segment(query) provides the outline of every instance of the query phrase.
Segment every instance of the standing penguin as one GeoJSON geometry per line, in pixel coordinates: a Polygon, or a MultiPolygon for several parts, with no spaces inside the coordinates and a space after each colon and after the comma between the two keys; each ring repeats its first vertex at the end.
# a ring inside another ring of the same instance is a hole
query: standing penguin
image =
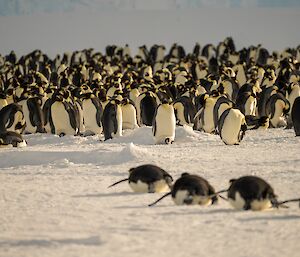
{"type": "Polygon", "coordinates": [[[166,102],[164,102],[158,106],[155,112],[154,116],[152,129],[153,135],[155,142],[155,144],[160,144],[164,143],[167,144],[171,144],[173,143],[175,138],[176,118],[173,105],[166,102]]]}
{"type": "Polygon", "coordinates": [[[143,124],[147,126],[151,126],[153,121],[154,116],[158,103],[158,98],[155,93],[151,92],[152,91],[148,91],[144,93],[143,93],[138,96],[136,104],[137,110],[137,114],[138,124],[141,125],[143,124]]]}
{"type": "Polygon", "coordinates": [[[101,123],[102,116],[103,112],[102,106],[100,101],[99,98],[95,97],[91,92],[86,93],[81,95],[82,103],[83,118],[84,122],[85,130],[85,135],[99,135],[101,134],[103,129],[101,123]]]}
{"type": "Polygon", "coordinates": [[[4,107],[8,105],[8,102],[7,102],[5,93],[0,90],[0,110],[4,107]]]}
{"type": "Polygon", "coordinates": [[[133,101],[128,98],[124,98],[121,103],[122,115],[122,128],[125,129],[134,129],[138,127],[137,120],[137,114],[135,105],[133,101]]]}
{"type": "Polygon", "coordinates": [[[230,109],[225,110],[221,116],[218,122],[218,130],[220,134],[220,136],[223,142],[227,145],[237,145],[243,139],[245,132],[247,129],[246,120],[245,122],[245,117],[240,111],[240,110],[234,108],[230,108],[230,109]]]}
{"type": "Polygon", "coordinates": [[[173,104],[175,111],[177,121],[178,125],[182,125],[180,126],[187,125],[193,125],[194,121],[194,117],[196,113],[196,111],[195,107],[192,102],[191,98],[186,96],[182,96],[175,100],[175,101],[173,104]]]}
{"type": "Polygon", "coordinates": [[[167,196],[171,195],[173,200],[176,205],[201,205],[205,206],[210,205],[217,203],[218,199],[214,189],[207,180],[197,175],[193,175],[188,173],[183,173],[179,179],[177,179],[173,186],[171,191],[163,196],[153,203],[148,206],[152,206],[167,196]]]}
{"type": "Polygon", "coordinates": [[[297,97],[294,102],[291,113],[292,122],[294,127],[294,129],[296,136],[300,136],[300,97],[297,97]]]}
{"type": "Polygon", "coordinates": [[[20,105],[13,103],[3,107],[0,111],[0,130],[1,132],[6,131],[12,131],[20,134],[24,131],[26,124],[25,118],[23,113],[22,108],[20,105]]]}
{"type": "Polygon", "coordinates": [[[103,131],[105,139],[106,140],[111,139],[116,136],[122,136],[122,111],[120,103],[120,101],[116,99],[112,99],[105,107],[103,113],[102,119],[103,131]]]}
{"type": "Polygon", "coordinates": [[[29,98],[22,100],[18,102],[22,107],[22,108],[26,122],[25,133],[44,133],[46,132],[44,126],[44,118],[41,106],[42,102],[42,100],[38,97],[29,97],[29,98]]]}
{"type": "Polygon", "coordinates": [[[51,133],[61,136],[68,135],[77,135],[79,131],[79,126],[80,124],[78,114],[71,100],[71,99],[64,97],[67,95],[61,90],[54,93],[51,99],[47,100],[44,106],[45,123],[47,124],[49,122],[51,133]]]}
{"type": "Polygon", "coordinates": [[[272,95],[268,100],[266,106],[266,115],[270,117],[270,125],[275,128],[280,127],[285,127],[287,124],[285,116],[289,111],[290,107],[290,103],[289,102],[284,96],[281,92],[277,92],[277,93],[272,95]]]}

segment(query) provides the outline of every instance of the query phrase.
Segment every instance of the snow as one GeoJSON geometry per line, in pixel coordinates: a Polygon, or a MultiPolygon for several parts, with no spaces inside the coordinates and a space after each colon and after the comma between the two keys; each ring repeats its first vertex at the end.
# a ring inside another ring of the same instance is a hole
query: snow
{"type": "Polygon", "coordinates": [[[185,171],[205,177],[218,190],[227,188],[229,179],[251,174],[260,176],[268,181],[273,187],[280,200],[299,197],[299,188],[300,178],[299,137],[294,137],[294,130],[272,129],[265,131],[247,131],[246,136],[239,146],[226,146],[218,136],[195,131],[188,127],[177,127],[175,142],[171,145],[154,145],[150,127],[143,127],[123,132],[124,136],[103,142],[97,136],[85,137],[66,136],[62,138],[54,135],[38,134],[25,136],[28,146],[24,148],[0,148],[0,179],[1,183],[0,196],[0,256],[117,256],[291,256],[298,256],[300,248],[299,244],[300,212],[297,204],[291,204],[289,209],[281,209],[261,212],[237,211],[221,198],[217,206],[204,207],[196,206],[176,206],[169,197],[152,207],[146,206],[161,196],[161,194],[134,194],[126,182],[112,188],[106,188],[112,183],[128,176],[128,170],[139,165],[149,163],[156,164],[167,171],[176,179],[185,171]]]}

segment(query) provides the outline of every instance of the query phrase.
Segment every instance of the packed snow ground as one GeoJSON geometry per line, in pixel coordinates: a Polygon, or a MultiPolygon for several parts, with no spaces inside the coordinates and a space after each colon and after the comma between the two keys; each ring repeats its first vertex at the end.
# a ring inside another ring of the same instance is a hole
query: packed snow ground
{"type": "Polygon", "coordinates": [[[293,130],[271,129],[264,131],[247,131],[245,138],[239,146],[226,146],[218,136],[194,131],[186,127],[180,127],[176,129],[175,143],[171,145],[154,145],[150,127],[144,127],[131,131],[125,131],[123,137],[101,142],[97,136],[81,137],[67,136],[60,138],[54,135],[37,134],[25,136],[29,147],[0,149],[0,256],[61,257],[72,256],[85,257],[98,256],[238,256],[285,256],[294,257],[299,256],[300,209],[296,203],[290,205],[290,209],[283,209],[259,212],[233,210],[229,204],[221,199],[217,206],[204,207],[196,206],[175,206],[170,197],[153,207],[146,206],[161,196],[160,194],[134,194],[126,182],[112,188],[106,188],[112,183],[128,176],[129,168],[148,163],[155,164],[165,169],[176,179],[185,171],[203,176],[218,190],[227,188],[229,179],[249,174],[260,176],[268,181],[273,187],[280,200],[299,197],[300,172],[299,137],[295,137],[293,130]]]}

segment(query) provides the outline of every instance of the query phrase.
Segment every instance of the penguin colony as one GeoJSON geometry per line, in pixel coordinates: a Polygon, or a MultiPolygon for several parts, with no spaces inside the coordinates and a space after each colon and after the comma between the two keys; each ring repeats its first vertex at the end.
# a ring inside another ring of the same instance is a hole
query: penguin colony
{"type": "Polygon", "coordinates": [[[149,50],[146,45],[139,47],[137,55],[132,56],[129,47],[107,46],[104,54],[90,49],[59,55],[52,59],[38,49],[18,59],[13,51],[5,56],[0,56],[0,119],[1,145],[18,145],[17,141],[26,142],[21,138],[24,133],[52,133],[60,136],[69,135],[89,136],[94,135],[104,136],[104,141],[122,135],[122,129],[134,129],[140,126],[152,126],[154,144],[172,144],[175,140],[175,127],[186,125],[196,130],[220,135],[221,140],[228,145],[239,144],[248,129],[262,129],[284,127],[295,129],[296,136],[300,136],[300,107],[299,103],[300,89],[300,47],[287,49],[280,53],[276,52],[271,53],[260,45],[241,49],[237,52],[233,39],[228,37],[216,46],[209,44],[202,47],[197,43],[191,53],[186,53],[184,47],[174,43],[169,51],[162,45],[152,45],[149,50]],[[18,134],[11,135],[10,131],[18,134]]]}
{"type": "Polygon", "coordinates": [[[176,205],[196,205],[207,206],[216,204],[219,197],[229,202],[232,207],[238,210],[245,210],[262,211],[277,208],[289,208],[284,204],[291,202],[299,202],[299,209],[300,207],[300,198],[291,199],[283,201],[279,201],[272,187],[262,178],[255,176],[243,176],[237,179],[232,179],[229,181],[230,187],[227,189],[216,192],[213,186],[205,179],[199,175],[184,173],[172,184],[173,180],[172,176],[164,170],[156,165],[148,164],[129,169],[129,177],[116,182],[109,186],[109,188],[123,182],[128,181],[129,185],[134,192],[139,193],[155,193],[168,192],[154,202],[147,206],[153,206],[166,197],[171,195],[172,199],[176,205]],[[227,199],[220,194],[227,192],[227,199]]]}

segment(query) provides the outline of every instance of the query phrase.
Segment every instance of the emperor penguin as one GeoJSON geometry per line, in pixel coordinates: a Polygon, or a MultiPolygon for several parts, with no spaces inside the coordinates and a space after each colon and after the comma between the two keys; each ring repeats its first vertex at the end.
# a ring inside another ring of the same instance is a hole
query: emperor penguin
{"type": "Polygon", "coordinates": [[[122,136],[122,122],[123,124],[122,117],[122,111],[120,103],[121,102],[117,99],[112,99],[105,107],[103,113],[102,119],[103,131],[105,139],[106,140],[111,139],[114,137],[122,136]]]}
{"type": "Polygon", "coordinates": [[[296,98],[293,105],[291,113],[291,117],[294,129],[296,136],[300,136],[300,96],[296,98]]]}
{"type": "Polygon", "coordinates": [[[12,131],[3,131],[5,132],[0,132],[0,148],[3,147],[13,146],[14,147],[23,147],[27,146],[27,142],[23,139],[22,135],[16,132],[12,131]]]}
{"type": "Polygon", "coordinates": [[[225,96],[221,96],[216,102],[214,106],[213,115],[213,117],[215,129],[216,134],[219,134],[218,127],[218,121],[221,116],[225,110],[226,110],[233,107],[234,105],[235,104],[231,101],[225,96]]]}
{"type": "Polygon", "coordinates": [[[44,126],[44,116],[42,110],[42,101],[39,97],[29,96],[28,98],[26,97],[18,102],[22,107],[22,108],[26,123],[25,129],[24,133],[44,133],[46,132],[44,126]]]}
{"type": "Polygon", "coordinates": [[[290,105],[290,109],[288,113],[287,122],[287,128],[291,128],[292,127],[291,114],[291,113],[295,99],[300,96],[300,84],[298,83],[290,83],[290,84],[287,89],[287,100],[289,101],[290,105]]]}
{"type": "Polygon", "coordinates": [[[288,124],[287,123],[285,115],[288,114],[290,108],[290,104],[289,102],[284,96],[281,92],[277,92],[277,93],[272,95],[268,100],[266,106],[266,115],[269,116],[270,120],[270,125],[275,128],[280,127],[284,127],[288,124]]]}
{"type": "Polygon", "coordinates": [[[146,91],[146,92],[140,94],[137,99],[136,103],[138,124],[141,126],[142,125],[151,126],[154,118],[155,111],[159,102],[159,100],[157,96],[154,92],[150,91],[146,91]]]}
{"type": "Polygon", "coordinates": [[[114,186],[122,182],[128,181],[129,185],[134,192],[139,193],[157,193],[168,192],[171,190],[173,178],[170,174],[161,168],[155,165],[151,164],[145,164],[129,169],[129,177],[121,180],[109,186],[110,187],[114,186]]]}
{"type": "Polygon", "coordinates": [[[51,133],[61,136],[70,135],[77,135],[79,132],[79,128],[80,124],[78,114],[72,101],[69,97],[65,96],[67,95],[61,90],[55,92],[52,96],[52,98],[47,101],[44,106],[45,119],[45,123],[49,122],[51,133]]]}
{"type": "Polygon", "coordinates": [[[122,115],[122,128],[125,129],[134,129],[138,127],[137,120],[137,113],[135,105],[133,101],[128,98],[124,98],[121,103],[122,115]]]}
{"type": "Polygon", "coordinates": [[[153,203],[148,206],[152,206],[167,196],[171,194],[172,199],[176,205],[197,205],[206,206],[216,204],[218,200],[217,196],[214,189],[207,180],[197,175],[187,173],[183,173],[180,178],[176,180],[173,186],[171,191],[163,196],[153,203]]]}
{"type": "MultiPolygon", "coordinates": [[[[199,115],[199,118],[200,126],[204,132],[208,133],[212,133],[215,132],[214,115],[214,107],[217,101],[220,96],[217,92],[213,92],[213,94],[208,97],[207,96],[204,100],[204,104],[202,109],[198,111],[199,115]]],[[[198,116],[197,114],[194,116],[198,116]]]]}
{"type": "Polygon", "coordinates": [[[26,125],[26,121],[21,106],[15,103],[13,103],[3,107],[0,111],[0,132],[8,131],[12,131],[21,134],[24,130],[26,125]]]}
{"type": "Polygon", "coordinates": [[[85,129],[84,135],[99,135],[101,134],[103,130],[101,122],[102,118],[103,112],[102,106],[100,100],[95,95],[90,92],[86,93],[81,95],[82,104],[83,118],[83,121],[85,129]]]}
{"type": "Polygon", "coordinates": [[[156,110],[154,116],[152,128],[153,137],[154,137],[155,144],[171,144],[173,143],[175,138],[176,118],[173,105],[169,103],[167,101],[162,103],[156,108],[156,110]]]}
{"type": "Polygon", "coordinates": [[[177,123],[179,126],[188,125],[193,126],[194,122],[194,117],[196,113],[196,109],[190,97],[186,96],[181,96],[175,100],[173,104],[175,112],[177,123]]]}
{"type": "Polygon", "coordinates": [[[255,176],[244,176],[237,179],[230,179],[230,186],[228,190],[228,198],[229,202],[235,209],[242,210],[248,210],[259,211],[266,210],[271,208],[278,203],[277,198],[272,187],[264,180],[262,178],[255,176]]]}
{"type": "Polygon", "coordinates": [[[241,140],[243,139],[245,132],[247,129],[246,120],[245,122],[245,117],[241,112],[240,110],[234,108],[230,108],[230,109],[225,110],[221,116],[218,122],[218,130],[220,134],[220,136],[223,142],[227,145],[238,145],[241,140]]]}
{"type": "Polygon", "coordinates": [[[4,107],[8,105],[8,103],[6,99],[6,96],[4,92],[0,91],[0,110],[4,107]]]}

